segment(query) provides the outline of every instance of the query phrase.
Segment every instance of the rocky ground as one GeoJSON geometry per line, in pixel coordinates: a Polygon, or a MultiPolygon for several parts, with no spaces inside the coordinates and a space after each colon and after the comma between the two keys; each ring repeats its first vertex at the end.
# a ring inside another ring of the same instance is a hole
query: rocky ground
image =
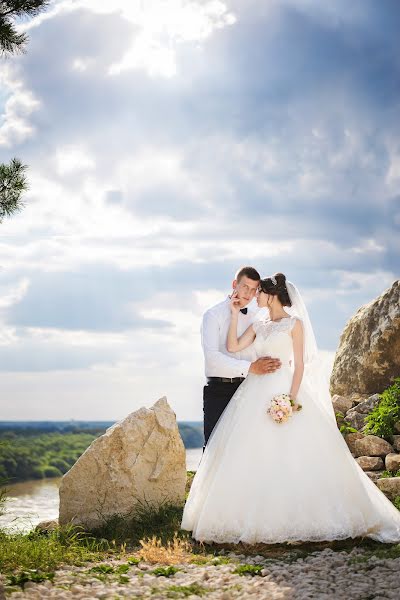
{"type": "Polygon", "coordinates": [[[129,564],[136,559],[127,557],[125,561],[107,561],[81,567],[69,567],[57,570],[53,582],[26,583],[24,589],[6,587],[6,598],[30,598],[85,599],[98,598],[114,600],[122,598],[151,598],[157,600],[168,598],[180,598],[218,600],[257,598],[257,600],[318,599],[330,598],[352,600],[400,598],[400,547],[385,548],[382,544],[382,549],[355,547],[346,550],[320,549],[313,552],[305,552],[299,547],[288,550],[281,556],[247,555],[225,550],[214,558],[198,556],[197,565],[189,562],[169,566],[149,563],[142,560],[137,564],[129,564]]]}

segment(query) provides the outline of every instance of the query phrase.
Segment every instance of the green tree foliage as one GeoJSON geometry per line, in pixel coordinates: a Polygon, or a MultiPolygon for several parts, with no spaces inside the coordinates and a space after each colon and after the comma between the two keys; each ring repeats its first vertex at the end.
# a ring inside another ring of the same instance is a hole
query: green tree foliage
{"type": "MultiPolygon", "coordinates": [[[[4,479],[11,483],[47,477],[56,477],[61,476],[67,472],[94,439],[106,432],[104,427],[77,427],[71,431],[71,425],[65,426],[65,431],[57,430],[57,424],[49,425],[54,429],[50,431],[44,427],[27,427],[2,428],[0,423],[0,479],[4,479]]],[[[202,423],[179,423],[179,430],[186,448],[202,447],[204,441],[202,423]]]]}
{"type": "MultiPolygon", "coordinates": [[[[26,46],[28,39],[26,33],[18,31],[14,21],[34,17],[50,5],[48,0],[0,0],[0,56],[4,56],[16,54],[26,51],[26,46]]],[[[26,165],[23,165],[17,158],[13,158],[9,164],[0,164],[0,224],[5,217],[10,216],[21,209],[23,205],[21,198],[23,193],[27,188],[27,184],[25,175],[26,165]]]]}
{"type": "Polygon", "coordinates": [[[365,419],[367,424],[365,431],[365,433],[371,434],[391,440],[391,439],[395,432],[395,423],[400,420],[400,378],[396,378],[393,385],[386,389],[380,396],[380,402],[365,419]]]}
{"type": "Polygon", "coordinates": [[[15,158],[11,160],[10,165],[0,164],[0,224],[5,216],[10,216],[21,209],[23,205],[21,198],[22,194],[28,188],[25,173],[27,167],[21,163],[18,159],[15,158]]]}
{"type": "Polygon", "coordinates": [[[0,0],[0,51],[3,55],[20,53],[26,51],[26,45],[28,40],[27,33],[19,32],[16,27],[14,21],[28,17],[32,18],[44,10],[49,4],[49,0],[0,0]]]}
{"type": "Polygon", "coordinates": [[[97,435],[87,433],[65,434],[53,433],[26,436],[17,434],[12,439],[2,434],[0,442],[0,478],[7,479],[10,483],[32,479],[38,479],[46,477],[55,477],[63,475],[71,467],[90,444],[97,435]]]}

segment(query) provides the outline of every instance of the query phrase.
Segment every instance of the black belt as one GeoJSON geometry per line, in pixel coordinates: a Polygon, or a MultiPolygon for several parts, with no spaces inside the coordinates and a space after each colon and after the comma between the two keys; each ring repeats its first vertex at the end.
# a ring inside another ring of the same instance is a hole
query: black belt
{"type": "Polygon", "coordinates": [[[231,378],[223,377],[207,377],[207,382],[210,383],[214,382],[229,383],[238,383],[244,381],[245,377],[235,377],[231,378]]]}

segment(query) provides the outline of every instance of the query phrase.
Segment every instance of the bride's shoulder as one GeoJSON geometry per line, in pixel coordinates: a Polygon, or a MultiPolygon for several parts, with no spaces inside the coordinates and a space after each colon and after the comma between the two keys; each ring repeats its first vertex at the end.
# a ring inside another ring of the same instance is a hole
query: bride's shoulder
{"type": "Polygon", "coordinates": [[[297,316],[291,316],[290,319],[290,327],[292,331],[295,330],[300,331],[298,330],[303,330],[304,326],[303,324],[303,320],[297,316]]]}

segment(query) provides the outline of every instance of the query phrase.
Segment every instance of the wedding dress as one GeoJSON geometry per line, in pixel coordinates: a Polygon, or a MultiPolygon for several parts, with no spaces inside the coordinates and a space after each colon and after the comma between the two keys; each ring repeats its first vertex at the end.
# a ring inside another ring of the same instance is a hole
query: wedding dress
{"type": "Polygon", "coordinates": [[[289,393],[293,374],[293,348],[291,332],[297,317],[291,316],[278,321],[264,320],[254,324],[256,335],[252,348],[256,355],[279,357],[283,365],[275,373],[263,375],[249,374],[237,390],[220,417],[209,438],[187,498],[180,527],[191,532],[193,538],[204,542],[231,543],[280,543],[288,541],[316,541],[342,539],[363,536],[384,542],[400,542],[400,513],[362,470],[351,454],[337,426],[334,418],[318,399],[317,392],[302,382],[297,398],[303,409],[291,416],[287,422],[277,424],[266,412],[272,397],[282,393],[289,393]]]}

